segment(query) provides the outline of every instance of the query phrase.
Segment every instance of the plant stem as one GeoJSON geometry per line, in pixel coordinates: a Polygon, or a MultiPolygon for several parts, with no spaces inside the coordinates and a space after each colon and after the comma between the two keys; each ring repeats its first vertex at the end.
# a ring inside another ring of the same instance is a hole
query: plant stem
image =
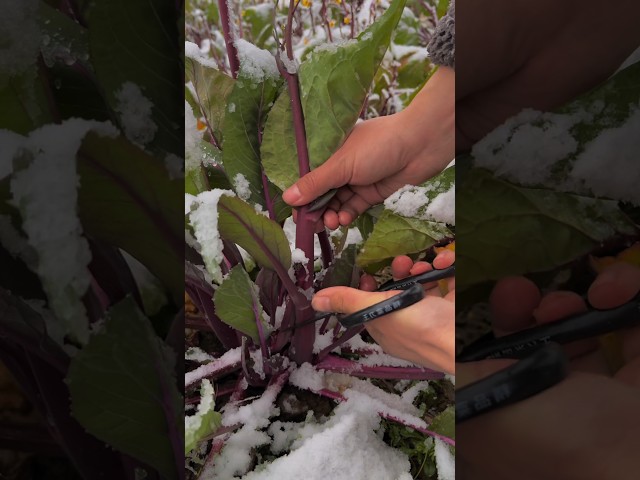
{"type": "MultiPolygon", "coordinates": [[[[425,428],[417,424],[419,420],[422,424],[422,420],[417,418],[415,423],[396,417],[388,413],[380,411],[378,413],[381,417],[395,422],[417,431],[425,435],[437,438],[448,444],[448,445],[455,446],[455,440],[425,428]]],[[[348,399],[341,394],[328,389],[322,389],[316,392],[316,393],[322,396],[338,401],[345,401],[348,399]]]]}
{"type": "Polygon", "coordinates": [[[332,263],[333,259],[333,252],[329,238],[325,229],[317,234],[321,249],[322,255],[323,267],[326,268],[332,263]]]}
{"type": "Polygon", "coordinates": [[[219,11],[225,43],[231,71],[233,78],[236,78],[239,70],[239,62],[238,53],[235,44],[235,39],[232,30],[233,27],[230,22],[230,17],[227,0],[218,0],[219,11]]]}
{"type": "MultiPolygon", "coordinates": [[[[281,72],[285,78],[290,96],[292,109],[293,122],[300,178],[310,172],[310,162],[306,139],[306,134],[297,73],[291,73],[279,63],[281,72]]],[[[313,240],[315,222],[312,222],[306,205],[298,209],[296,232],[296,247],[302,250],[308,260],[306,268],[302,268],[297,271],[297,285],[304,290],[312,288],[314,271],[313,264],[314,259],[313,240]]],[[[313,356],[312,352],[315,336],[315,325],[309,324],[294,332],[292,340],[292,354],[294,361],[300,364],[311,361],[313,356]]],[[[288,17],[285,32],[285,47],[287,56],[290,62],[294,60],[292,41],[292,35],[293,15],[297,6],[294,0],[290,0],[288,17]]],[[[296,319],[298,323],[308,322],[312,317],[313,311],[310,307],[310,303],[307,299],[304,306],[296,305],[296,319]]]]}

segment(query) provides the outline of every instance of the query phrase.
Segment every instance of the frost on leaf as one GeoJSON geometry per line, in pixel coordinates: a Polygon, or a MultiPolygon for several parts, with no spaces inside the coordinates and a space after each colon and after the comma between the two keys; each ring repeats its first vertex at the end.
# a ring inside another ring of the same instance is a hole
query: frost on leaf
{"type": "Polygon", "coordinates": [[[196,447],[197,443],[209,435],[220,425],[221,415],[214,410],[215,406],[214,391],[212,384],[208,379],[203,379],[200,392],[201,398],[197,408],[196,414],[191,416],[185,416],[185,454],[187,454],[196,447]]]}
{"type": "Polygon", "coordinates": [[[119,90],[115,92],[117,103],[114,110],[118,112],[123,129],[127,138],[137,145],[143,147],[152,141],[158,129],[152,118],[153,103],[143,94],[139,86],[131,82],[125,82],[119,90]]]}
{"type": "Polygon", "coordinates": [[[88,243],[82,235],[82,228],[77,213],[77,200],[78,176],[76,170],[76,154],[85,135],[92,130],[107,136],[114,136],[118,133],[111,124],[75,119],[70,119],[59,125],[48,125],[32,132],[18,151],[27,162],[27,166],[14,172],[10,187],[12,197],[10,203],[19,209],[22,219],[22,230],[26,233],[28,243],[35,250],[37,257],[35,271],[41,280],[51,308],[59,320],[64,323],[64,331],[83,343],[87,341],[89,332],[85,308],[81,299],[91,282],[88,267],[91,257],[88,243]]]}
{"type": "Polygon", "coordinates": [[[218,202],[221,196],[225,195],[230,196],[235,196],[234,193],[228,190],[215,190],[203,192],[194,197],[190,195],[186,197],[185,210],[190,210],[189,219],[191,225],[207,270],[215,282],[222,283],[222,273],[220,269],[220,264],[223,259],[223,247],[218,228],[218,202]]]}

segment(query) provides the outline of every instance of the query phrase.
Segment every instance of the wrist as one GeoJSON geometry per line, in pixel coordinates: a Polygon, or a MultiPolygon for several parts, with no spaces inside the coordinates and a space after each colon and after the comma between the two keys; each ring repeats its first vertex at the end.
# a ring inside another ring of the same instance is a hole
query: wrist
{"type": "Polygon", "coordinates": [[[439,67],[438,71],[434,73],[408,107],[395,115],[397,124],[406,165],[414,170],[416,177],[416,183],[420,183],[438,174],[454,159],[455,153],[455,74],[453,69],[449,67],[439,67]]]}

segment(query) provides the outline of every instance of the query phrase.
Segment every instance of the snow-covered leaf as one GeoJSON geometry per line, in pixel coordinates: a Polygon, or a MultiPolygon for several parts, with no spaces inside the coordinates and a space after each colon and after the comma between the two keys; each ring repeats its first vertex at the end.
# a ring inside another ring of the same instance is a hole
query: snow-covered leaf
{"type": "Polygon", "coordinates": [[[175,92],[182,89],[182,75],[175,59],[179,57],[178,46],[175,41],[178,35],[175,19],[175,6],[171,3],[155,0],[144,2],[124,2],[117,0],[105,0],[89,4],[88,15],[91,19],[89,33],[91,60],[98,80],[103,88],[109,105],[117,112],[121,124],[129,135],[142,139],[152,149],[181,154],[183,149],[182,122],[176,124],[175,119],[182,119],[182,102],[176,97],[175,92]],[[141,105],[150,107],[140,110],[141,105]],[[144,24],[147,28],[138,28],[144,24]]]}
{"type": "Polygon", "coordinates": [[[217,140],[223,142],[222,129],[226,107],[226,100],[230,94],[233,88],[234,82],[232,78],[218,70],[197,61],[187,55],[185,58],[185,68],[187,80],[193,83],[194,92],[189,92],[192,96],[194,112],[198,112],[205,118],[212,130],[217,140]]]}
{"type": "Polygon", "coordinates": [[[462,239],[474,239],[465,243],[457,252],[456,262],[465,274],[459,278],[457,288],[464,288],[483,281],[496,280],[504,276],[547,271],[569,262],[589,252],[602,242],[619,234],[628,235],[637,233],[637,228],[619,209],[616,201],[603,200],[537,188],[520,187],[494,177],[488,171],[481,169],[472,169],[465,174],[466,179],[458,191],[458,201],[456,234],[462,239]]]}
{"type": "MultiPolygon", "coordinates": [[[[280,81],[269,75],[274,72],[260,70],[265,66],[260,63],[253,64],[248,60],[242,61],[238,77],[228,97],[224,123],[224,146],[222,160],[228,178],[233,179],[240,173],[249,182],[251,202],[265,206],[260,150],[260,131],[271,108],[278,92],[280,81]]],[[[254,47],[245,54],[260,59],[264,56],[266,62],[270,56],[275,69],[275,59],[267,52],[254,47]],[[262,52],[262,56],[254,51],[262,52]]]]}
{"type": "Polygon", "coordinates": [[[119,450],[154,467],[166,478],[176,478],[179,458],[172,442],[182,442],[183,399],[178,391],[174,374],[175,360],[154,331],[149,321],[140,311],[132,299],[127,298],[110,309],[103,329],[92,335],[89,343],[73,358],[67,379],[71,395],[72,413],[88,432],[119,450]]]}
{"type": "Polygon", "coordinates": [[[251,337],[256,342],[260,340],[256,323],[256,318],[261,319],[262,307],[259,301],[258,287],[253,283],[242,265],[235,265],[215,293],[214,300],[216,313],[220,319],[235,329],[251,337]]]}
{"type": "Polygon", "coordinates": [[[195,415],[189,416],[185,416],[185,455],[195,448],[200,441],[215,431],[221,424],[221,414],[214,410],[215,405],[214,390],[209,380],[203,379],[201,389],[201,398],[195,415]]]}

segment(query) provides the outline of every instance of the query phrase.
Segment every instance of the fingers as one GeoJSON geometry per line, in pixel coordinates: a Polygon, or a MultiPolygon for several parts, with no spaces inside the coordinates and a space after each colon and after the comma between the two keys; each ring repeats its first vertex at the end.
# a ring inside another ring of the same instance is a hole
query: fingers
{"type": "Polygon", "coordinates": [[[449,267],[455,263],[455,252],[450,250],[445,249],[440,252],[433,261],[434,268],[439,269],[443,269],[449,267]]]}
{"type": "Polygon", "coordinates": [[[626,263],[616,263],[608,267],[598,276],[589,289],[588,294],[589,301],[594,308],[601,309],[610,309],[621,305],[631,300],[640,290],[640,269],[636,266],[626,263]]]}
{"type": "Polygon", "coordinates": [[[411,269],[414,265],[413,260],[409,257],[405,255],[401,255],[394,258],[391,265],[392,273],[394,280],[398,280],[407,277],[411,275],[411,269]]]}
{"type": "Polygon", "coordinates": [[[364,291],[367,291],[371,292],[376,290],[377,288],[377,283],[375,279],[372,275],[367,274],[363,274],[360,279],[359,288],[364,291]]]}
{"type": "Polygon", "coordinates": [[[347,287],[332,287],[322,290],[316,294],[312,300],[312,306],[316,311],[341,313],[350,314],[363,309],[398,294],[398,291],[378,292],[367,292],[360,290],[347,287]]]}
{"type": "Polygon", "coordinates": [[[529,327],[533,324],[533,319],[532,315],[534,310],[539,304],[541,299],[541,295],[537,286],[530,280],[524,277],[519,276],[517,277],[505,277],[497,282],[490,296],[490,306],[493,322],[493,327],[497,337],[529,327]]]}
{"type": "Polygon", "coordinates": [[[533,316],[537,323],[541,324],[548,323],[568,317],[580,313],[585,312],[588,310],[586,303],[577,293],[569,291],[555,291],[547,294],[543,297],[538,306],[533,312],[533,316]]]}
{"type": "Polygon", "coordinates": [[[334,155],[326,162],[301,178],[293,185],[283,192],[282,198],[288,204],[294,206],[301,206],[309,203],[333,188],[336,188],[346,184],[349,179],[346,174],[346,170],[344,166],[344,161],[334,155]]]}

